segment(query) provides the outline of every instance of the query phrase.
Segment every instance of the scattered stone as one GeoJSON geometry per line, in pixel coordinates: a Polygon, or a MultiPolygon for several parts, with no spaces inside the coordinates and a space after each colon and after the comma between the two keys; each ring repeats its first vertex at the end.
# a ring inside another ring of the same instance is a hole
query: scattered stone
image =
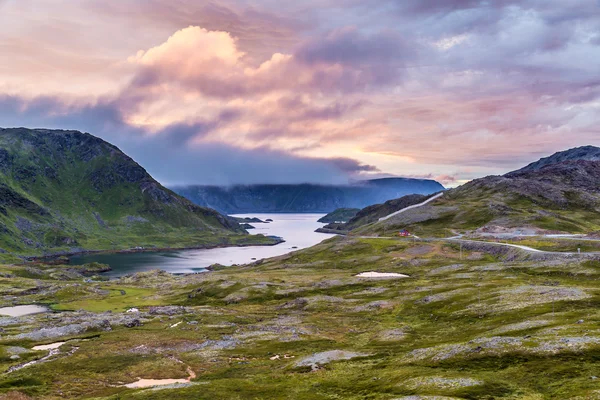
{"type": "Polygon", "coordinates": [[[193,311],[187,307],[179,306],[155,306],[149,308],[149,314],[154,315],[166,315],[171,316],[175,315],[189,313],[193,311]]]}
{"type": "Polygon", "coordinates": [[[430,275],[445,274],[459,270],[465,268],[465,264],[451,264],[453,265],[449,265],[436,268],[432,270],[428,273],[430,275]]]}
{"type": "Polygon", "coordinates": [[[361,306],[355,308],[355,312],[370,311],[384,309],[390,309],[394,307],[394,303],[388,301],[382,300],[378,301],[374,301],[361,306]]]}
{"type": "Polygon", "coordinates": [[[297,298],[293,300],[288,302],[287,302],[277,308],[281,309],[302,309],[306,307],[309,303],[307,299],[305,298],[297,298]]]}
{"type": "Polygon", "coordinates": [[[403,340],[406,336],[406,332],[402,329],[390,329],[392,330],[387,330],[383,331],[378,335],[377,339],[383,341],[394,341],[403,340]]]}
{"type": "Polygon", "coordinates": [[[237,347],[240,342],[236,339],[231,336],[224,336],[222,340],[208,340],[199,345],[197,349],[204,350],[220,350],[233,349],[237,347]]]}
{"type": "Polygon", "coordinates": [[[18,355],[22,354],[27,353],[30,351],[29,349],[17,346],[9,346],[4,348],[6,353],[12,355],[10,356],[18,355]]]}
{"type": "Polygon", "coordinates": [[[470,378],[457,378],[435,377],[419,377],[421,378],[410,379],[405,385],[412,389],[417,389],[423,387],[435,388],[441,390],[450,390],[483,385],[484,381],[477,380],[470,378]]]}
{"type": "Polygon", "coordinates": [[[507,325],[499,328],[491,332],[496,335],[505,333],[510,332],[525,330],[535,328],[547,326],[551,324],[551,321],[545,320],[535,320],[533,321],[525,321],[518,323],[507,325]]]}
{"type": "Polygon", "coordinates": [[[142,324],[139,319],[134,319],[124,323],[124,326],[128,328],[138,327],[142,326],[142,324]]]}
{"type": "Polygon", "coordinates": [[[296,362],[295,365],[297,367],[311,367],[311,370],[315,371],[321,368],[321,366],[325,365],[333,361],[344,360],[348,360],[359,357],[364,357],[369,356],[369,354],[339,350],[332,350],[313,354],[313,355],[302,359],[296,362]]]}

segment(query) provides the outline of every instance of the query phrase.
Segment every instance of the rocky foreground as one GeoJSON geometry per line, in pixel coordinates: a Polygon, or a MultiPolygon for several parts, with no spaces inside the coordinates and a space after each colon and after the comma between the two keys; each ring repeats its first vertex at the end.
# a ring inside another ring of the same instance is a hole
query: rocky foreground
{"type": "Polygon", "coordinates": [[[497,399],[600,399],[598,364],[600,353],[600,286],[600,262],[593,257],[530,254],[518,249],[480,246],[460,249],[454,244],[396,239],[364,239],[335,237],[315,247],[248,266],[224,268],[205,274],[174,276],[158,271],[129,276],[113,281],[102,281],[96,268],[72,271],[63,266],[6,266],[1,268],[0,289],[2,305],[45,304],[53,311],[18,317],[0,317],[0,390],[2,398],[203,399],[279,398],[284,399],[497,399]]]}

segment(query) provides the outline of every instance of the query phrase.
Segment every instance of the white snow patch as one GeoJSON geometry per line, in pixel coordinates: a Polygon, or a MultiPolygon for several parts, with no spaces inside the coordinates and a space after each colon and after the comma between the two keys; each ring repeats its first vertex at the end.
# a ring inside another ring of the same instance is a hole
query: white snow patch
{"type": "Polygon", "coordinates": [[[367,278],[408,278],[409,276],[404,274],[394,273],[383,273],[372,271],[368,272],[359,273],[356,277],[367,278]]]}
{"type": "Polygon", "coordinates": [[[32,350],[38,351],[43,350],[50,350],[57,349],[66,343],[67,342],[61,341],[63,342],[57,342],[45,345],[40,345],[32,347],[32,350]]]}

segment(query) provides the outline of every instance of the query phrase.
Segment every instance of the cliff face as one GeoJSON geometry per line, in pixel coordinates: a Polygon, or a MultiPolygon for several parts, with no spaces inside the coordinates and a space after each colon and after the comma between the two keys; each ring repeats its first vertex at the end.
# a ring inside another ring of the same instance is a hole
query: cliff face
{"type": "Polygon", "coordinates": [[[132,246],[192,246],[219,242],[220,238],[246,234],[236,222],[213,210],[196,205],[159,184],[137,163],[114,146],[94,136],[76,131],[17,129],[0,129],[0,249],[17,254],[38,254],[85,249],[97,250],[126,248],[132,246]]]}
{"type": "Polygon", "coordinates": [[[409,194],[431,194],[444,189],[442,185],[435,181],[399,178],[389,178],[367,181],[351,185],[330,186],[310,184],[290,185],[240,185],[228,187],[210,186],[192,186],[172,188],[178,193],[199,205],[213,208],[221,212],[231,214],[239,213],[268,212],[320,212],[327,213],[340,208],[363,208],[367,206],[380,203],[409,194]]]}

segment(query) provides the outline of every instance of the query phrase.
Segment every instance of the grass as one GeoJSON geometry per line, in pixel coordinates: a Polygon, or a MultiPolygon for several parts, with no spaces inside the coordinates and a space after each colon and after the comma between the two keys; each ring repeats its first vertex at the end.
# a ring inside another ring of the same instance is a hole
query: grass
{"type": "MultiPolygon", "coordinates": [[[[186,307],[175,314],[142,314],[143,326],[130,328],[114,325],[110,331],[98,331],[87,341],[71,341],[68,345],[80,348],[71,355],[62,354],[54,360],[3,376],[0,380],[0,392],[17,392],[40,398],[59,397],[109,399],[147,398],[152,399],[392,399],[410,395],[447,396],[465,399],[514,399],[591,398],[600,385],[590,377],[596,374],[600,344],[588,341],[597,337],[600,271],[597,261],[541,262],[503,262],[490,255],[464,252],[462,261],[457,247],[440,242],[421,243],[398,239],[364,239],[334,237],[312,248],[252,265],[226,268],[206,274],[178,277],[149,273],[108,283],[87,283],[52,280],[49,274],[41,278],[53,291],[24,296],[21,302],[52,301],[56,310],[86,310],[93,313],[111,311],[115,316],[132,306],[147,311],[151,305],[173,305],[186,307]],[[185,365],[196,371],[195,386],[158,390],[131,390],[118,386],[140,378],[186,378],[185,365]],[[298,360],[316,353],[335,349],[368,354],[364,357],[328,363],[316,372],[294,366],[298,360]],[[394,280],[367,280],[354,277],[357,273],[371,270],[405,273],[411,278],[394,280]],[[474,386],[440,386],[418,383],[443,379],[469,378],[482,383],[474,386]],[[575,288],[589,296],[578,299],[561,298],[575,288]],[[562,338],[580,338],[585,344],[564,345],[562,338]],[[519,343],[488,345],[494,337],[519,343]],[[546,294],[547,290],[558,290],[554,299],[546,294]]],[[[5,351],[16,344],[29,348],[34,342],[10,340],[14,334],[46,324],[43,314],[27,327],[6,325],[0,344],[5,351]]],[[[11,280],[0,280],[0,294],[14,297],[14,284],[24,288],[35,286],[40,278],[19,277],[11,280]]],[[[5,369],[17,362],[0,356],[0,367],[5,369]]]]}
{"type": "Polygon", "coordinates": [[[507,239],[496,239],[488,238],[476,239],[486,241],[521,245],[533,248],[542,251],[576,253],[580,250],[585,253],[590,252],[600,252],[600,241],[587,240],[583,239],[564,239],[539,236],[540,237],[527,237],[507,239]]]}
{"type": "Polygon", "coordinates": [[[0,249],[0,261],[8,263],[17,261],[19,256],[40,256],[51,253],[68,253],[78,249],[97,250],[126,250],[134,247],[161,248],[210,247],[227,245],[274,244],[273,240],[260,236],[250,236],[238,227],[223,225],[223,217],[212,210],[195,206],[154,181],[139,165],[109,144],[91,136],[79,133],[45,132],[24,129],[4,130],[0,136],[0,146],[9,160],[0,173],[0,208],[0,249]]]}
{"type": "Polygon", "coordinates": [[[566,204],[553,202],[548,199],[522,195],[513,189],[484,185],[479,181],[474,181],[461,187],[447,191],[443,196],[427,206],[404,213],[384,221],[366,224],[353,229],[350,234],[363,236],[376,235],[383,236],[405,229],[421,237],[444,237],[455,236],[457,232],[467,233],[485,226],[500,226],[508,228],[535,228],[552,232],[581,234],[600,230],[600,224],[597,213],[589,204],[580,200],[577,193],[567,193],[565,198],[566,204]]]}
{"type": "MultiPolygon", "coordinates": [[[[151,289],[130,287],[121,287],[109,286],[107,287],[100,287],[98,290],[108,292],[106,295],[95,296],[82,299],[82,293],[71,289],[71,288],[59,292],[53,297],[59,302],[51,305],[52,309],[58,311],[64,311],[83,310],[91,312],[104,312],[108,311],[115,312],[123,312],[131,308],[138,307],[144,307],[161,305],[165,302],[156,298],[156,291],[151,289]]],[[[88,294],[84,292],[83,296],[88,294]]]]}

